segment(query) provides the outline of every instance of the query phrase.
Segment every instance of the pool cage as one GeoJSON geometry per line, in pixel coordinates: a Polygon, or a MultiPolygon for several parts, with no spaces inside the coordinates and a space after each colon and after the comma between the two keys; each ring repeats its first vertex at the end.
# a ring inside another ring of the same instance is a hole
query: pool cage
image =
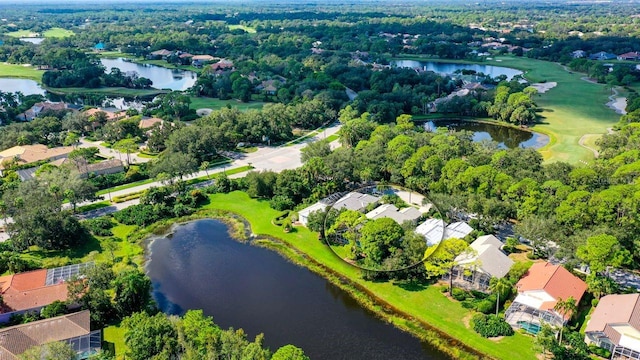
{"type": "Polygon", "coordinates": [[[45,286],[49,286],[59,284],[67,281],[76,276],[79,276],[82,270],[95,264],[92,262],[84,263],[74,264],[56,268],[49,269],[47,270],[45,286]]]}
{"type": "Polygon", "coordinates": [[[518,302],[513,302],[505,313],[505,320],[515,329],[522,329],[532,334],[537,334],[544,323],[558,327],[563,325],[565,321],[562,317],[552,312],[545,310],[540,310],[518,302]]]}
{"type": "Polygon", "coordinates": [[[102,335],[101,330],[97,330],[89,333],[89,334],[65,340],[65,342],[71,346],[78,355],[78,359],[82,360],[87,359],[98,352],[101,348],[102,342],[102,335]]]}

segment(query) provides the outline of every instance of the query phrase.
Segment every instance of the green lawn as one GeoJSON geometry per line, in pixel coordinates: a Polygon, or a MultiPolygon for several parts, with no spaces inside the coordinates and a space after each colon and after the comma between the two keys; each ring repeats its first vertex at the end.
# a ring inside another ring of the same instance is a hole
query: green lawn
{"type": "Polygon", "coordinates": [[[220,100],[216,98],[200,97],[194,97],[190,97],[191,101],[190,108],[193,109],[210,108],[208,109],[218,110],[222,108],[227,107],[228,105],[241,111],[244,111],[252,109],[261,109],[266,103],[258,101],[253,101],[246,103],[244,103],[234,99],[226,100],[220,100]]]}
{"type": "Polygon", "coordinates": [[[51,38],[62,38],[72,36],[76,34],[73,31],[56,27],[48,30],[47,30],[43,33],[44,37],[51,38]]]}
{"type": "Polygon", "coordinates": [[[592,152],[578,144],[580,138],[585,134],[603,134],[618,121],[620,116],[606,106],[610,94],[609,89],[604,85],[590,83],[580,79],[584,74],[567,72],[558,64],[533,59],[506,56],[497,58],[500,62],[491,61],[492,65],[511,67],[525,71],[525,77],[532,82],[558,82],[557,86],[544,94],[539,94],[535,99],[538,106],[544,110],[540,113],[542,123],[534,126],[533,130],[545,133],[554,137],[555,141],[540,150],[547,161],[564,161],[575,164],[580,161],[590,161],[594,158],[592,152]]]}
{"type": "Polygon", "coordinates": [[[229,30],[241,29],[248,33],[256,33],[256,29],[255,28],[243,25],[228,25],[229,30]]]}
{"type": "Polygon", "coordinates": [[[27,37],[37,37],[38,35],[38,33],[33,32],[29,30],[16,30],[18,31],[9,32],[5,34],[5,35],[18,38],[27,37]]]}
{"type": "Polygon", "coordinates": [[[284,233],[281,228],[271,224],[271,220],[280,214],[279,212],[270,208],[268,202],[251,199],[244,192],[235,192],[228,194],[216,194],[211,196],[211,202],[204,208],[227,210],[239,214],[251,223],[253,233],[270,235],[282,239],[325,266],[350,279],[373,293],[383,301],[388,303],[399,310],[444,332],[477,350],[499,359],[535,359],[532,337],[520,334],[494,341],[483,338],[464,324],[470,315],[469,310],[463,308],[459,302],[451,300],[444,296],[436,286],[420,287],[409,289],[390,282],[369,282],[362,279],[359,270],[342,261],[323,243],[318,240],[318,235],[302,227],[296,227],[294,232],[284,233]]]}
{"type": "Polygon", "coordinates": [[[0,77],[18,78],[22,78],[34,80],[40,82],[42,78],[44,71],[35,69],[35,67],[22,65],[18,64],[0,63],[0,77]]]}
{"type": "Polygon", "coordinates": [[[116,359],[118,360],[123,359],[126,351],[126,346],[124,342],[124,329],[120,327],[120,323],[116,325],[112,325],[104,328],[103,333],[104,342],[107,343],[107,348],[112,347],[115,351],[116,359]]]}
{"type": "Polygon", "coordinates": [[[152,97],[167,92],[163,90],[153,89],[135,89],[120,87],[102,87],[100,88],[46,88],[49,92],[60,95],[81,93],[84,94],[99,94],[108,96],[137,97],[152,97]]]}
{"type": "Polygon", "coordinates": [[[329,142],[332,142],[338,139],[339,139],[339,135],[338,134],[334,134],[329,136],[325,139],[329,142]]]}
{"type": "Polygon", "coordinates": [[[103,201],[87,205],[77,207],[76,212],[79,213],[86,212],[99,209],[110,206],[110,202],[108,200],[104,200],[106,201],[103,201]]]}

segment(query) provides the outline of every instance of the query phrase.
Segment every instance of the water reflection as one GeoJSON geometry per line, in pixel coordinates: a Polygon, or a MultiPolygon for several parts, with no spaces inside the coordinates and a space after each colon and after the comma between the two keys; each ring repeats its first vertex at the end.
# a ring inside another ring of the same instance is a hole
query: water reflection
{"type": "Polygon", "coordinates": [[[473,133],[472,138],[474,142],[486,141],[488,140],[497,142],[500,148],[514,148],[518,147],[538,149],[546,145],[549,140],[548,136],[533,132],[522,130],[516,128],[485,123],[461,121],[436,121],[438,122],[429,121],[424,124],[425,129],[429,131],[434,131],[438,127],[446,127],[450,129],[459,131],[466,130],[473,133]]]}

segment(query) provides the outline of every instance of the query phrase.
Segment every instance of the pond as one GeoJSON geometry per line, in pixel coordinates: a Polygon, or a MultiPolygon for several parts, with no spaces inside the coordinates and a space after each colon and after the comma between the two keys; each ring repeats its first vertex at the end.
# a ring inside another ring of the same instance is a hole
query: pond
{"type": "Polygon", "coordinates": [[[178,226],[172,235],[156,239],[150,244],[147,271],[153,283],[153,296],[162,311],[169,314],[181,314],[190,309],[201,309],[223,328],[243,328],[251,340],[259,333],[265,333],[265,344],[273,351],[286,344],[293,344],[302,348],[311,359],[447,359],[447,357],[430,346],[384,322],[362,307],[346,293],[323,278],[306,269],[294,265],[273,251],[235,241],[227,233],[227,225],[217,220],[200,220],[178,226]]]}
{"type": "Polygon", "coordinates": [[[452,75],[458,70],[473,70],[479,73],[481,72],[493,78],[497,77],[501,75],[506,75],[508,80],[511,80],[514,76],[523,74],[518,70],[510,68],[492,65],[476,64],[447,63],[427,61],[401,60],[396,60],[391,63],[399,67],[422,68],[428,71],[432,71],[441,74],[452,75]]]}
{"type": "Polygon", "coordinates": [[[185,90],[194,85],[197,79],[197,75],[195,72],[176,69],[170,69],[158,66],[147,64],[140,64],[128,61],[122,58],[115,59],[100,59],[101,63],[106,68],[105,72],[109,73],[113,67],[120,69],[123,73],[135,71],[139,77],[144,77],[150,79],[153,83],[152,87],[159,89],[185,90]]]}
{"type": "Polygon", "coordinates": [[[25,38],[20,38],[18,39],[24,42],[27,42],[38,45],[39,44],[43,42],[45,38],[39,37],[27,37],[25,38]]]}
{"type": "Polygon", "coordinates": [[[32,95],[36,94],[45,95],[45,91],[36,81],[27,79],[13,78],[0,78],[0,91],[7,92],[21,92],[25,95],[32,95]]]}
{"type": "Polygon", "coordinates": [[[465,130],[473,132],[472,139],[475,143],[485,140],[492,140],[498,143],[498,146],[502,148],[514,148],[518,147],[538,149],[546,145],[549,141],[549,137],[543,134],[522,130],[516,128],[485,123],[466,121],[461,121],[444,120],[440,121],[429,121],[424,124],[425,129],[431,131],[435,131],[436,127],[446,127],[452,130],[465,130]]]}

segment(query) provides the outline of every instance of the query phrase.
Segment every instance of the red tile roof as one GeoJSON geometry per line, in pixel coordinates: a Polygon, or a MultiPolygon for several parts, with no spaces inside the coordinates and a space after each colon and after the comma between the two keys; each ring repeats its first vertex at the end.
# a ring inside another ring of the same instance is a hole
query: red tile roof
{"type": "Polygon", "coordinates": [[[570,297],[575,298],[577,306],[587,288],[586,283],[572,274],[562,266],[558,265],[553,265],[547,262],[536,263],[531,267],[527,273],[516,285],[518,292],[522,292],[539,290],[543,290],[556,300],[543,303],[542,309],[548,310],[553,308],[559,299],[565,300],[570,297]]]}
{"type": "Polygon", "coordinates": [[[49,286],[45,286],[47,270],[42,269],[29,272],[0,277],[0,293],[3,299],[4,307],[0,309],[0,313],[2,313],[25,310],[42,307],[48,305],[57,300],[62,301],[66,301],[68,297],[67,284],[63,283],[49,286]]]}

